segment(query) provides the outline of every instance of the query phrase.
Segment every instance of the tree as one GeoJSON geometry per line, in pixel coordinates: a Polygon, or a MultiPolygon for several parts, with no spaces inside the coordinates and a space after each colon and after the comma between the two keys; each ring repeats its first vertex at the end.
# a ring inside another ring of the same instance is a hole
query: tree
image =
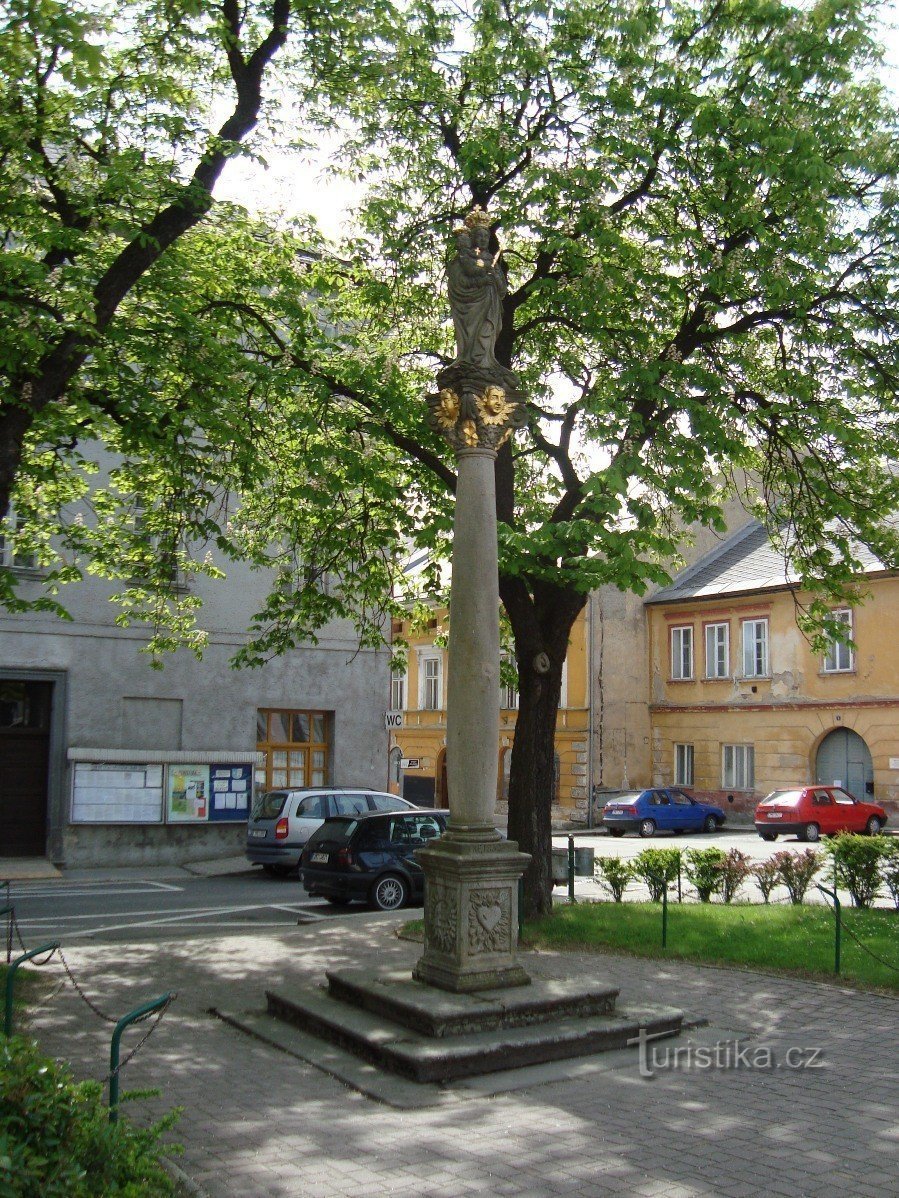
{"type": "Polygon", "coordinates": [[[354,401],[365,438],[396,449],[445,493],[416,539],[425,546],[443,538],[454,479],[443,448],[424,425],[420,393],[452,351],[442,279],[454,225],[474,203],[489,210],[510,281],[497,357],[519,373],[530,399],[530,427],[500,452],[496,467],[501,597],[514,632],[521,700],[511,765],[509,834],[534,856],[526,878],[529,910],[550,906],[550,806],[555,719],[569,631],[590,589],[608,583],[638,591],[663,578],[684,524],[722,525],[722,504],[744,470],[761,479],[761,497],[745,496],[814,598],[806,615],[811,626],[826,620],[830,602],[852,588],[860,542],[890,565],[899,560],[896,535],[885,520],[897,505],[897,187],[899,156],[895,112],[878,81],[869,7],[857,0],[822,0],[807,6],[772,0],[641,0],[549,5],[539,0],[411,1],[389,57],[344,80],[344,102],[353,120],[344,151],[349,169],[370,179],[358,240],[346,248],[345,289],[334,294],[335,323],[353,330],[359,372],[342,391],[354,401]]]}
{"type": "Polygon", "coordinates": [[[253,155],[283,135],[286,104],[295,112],[318,105],[336,64],[364,54],[378,30],[379,0],[334,6],[271,0],[239,5],[231,0],[80,0],[10,0],[3,10],[0,40],[0,315],[0,521],[14,495],[19,547],[45,567],[40,597],[23,597],[14,572],[0,568],[0,603],[11,610],[46,606],[65,616],[60,589],[89,571],[120,580],[121,622],[148,621],[152,655],[186,644],[202,650],[196,594],[173,583],[196,571],[216,573],[225,558],[238,556],[276,569],[280,598],[270,600],[257,628],[261,654],[271,613],[283,616],[298,587],[305,592],[301,630],[307,637],[351,599],[367,640],[375,636],[360,583],[389,592],[392,579],[377,555],[329,595],[315,583],[323,570],[314,555],[302,564],[268,519],[267,497],[315,486],[297,477],[297,461],[325,454],[316,387],[295,364],[334,339],[318,323],[311,297],[328,282],[316,278],[323,245],[307,221],[253,221],[239,207],[214,200],[214,189],[230,159],[253,155]],[[97,447],[115,456],[109,480],[97,478],[97,447]],[[252,492],[236,522],[234,509],[252,492]]]}

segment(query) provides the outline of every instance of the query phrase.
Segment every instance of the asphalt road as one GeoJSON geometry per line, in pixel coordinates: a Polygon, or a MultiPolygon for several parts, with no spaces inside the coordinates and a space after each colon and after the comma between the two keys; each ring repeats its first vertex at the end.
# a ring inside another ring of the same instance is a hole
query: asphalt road
{"type": "Polygon", "coordinates": [[[176,940],[214,934],[250,934],[254,928],[266,934],[331,918],[338,910],[323,900],[307,896],[297,878],[271,879],[248,867],[247,872],[215,877],[159,877],[159,870],[150,871],[157,877],[145,878],[137,867],[132,878],[66,878],[56,881],[12,882],[11,896],[23,939],[29,947],[43,941],[110,943],[121,941],[176,940]]]}

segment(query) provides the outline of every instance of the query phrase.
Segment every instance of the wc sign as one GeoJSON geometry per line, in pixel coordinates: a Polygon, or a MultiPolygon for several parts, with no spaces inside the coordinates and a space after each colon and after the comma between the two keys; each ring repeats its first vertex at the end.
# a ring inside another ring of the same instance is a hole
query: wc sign
{"type": "Polygon", "coordinates": [[[399,710],[394,711],[387,711],[385,717],[385,726],[387,730],[400,730],[403,726],[403,712],[399,710]]]}

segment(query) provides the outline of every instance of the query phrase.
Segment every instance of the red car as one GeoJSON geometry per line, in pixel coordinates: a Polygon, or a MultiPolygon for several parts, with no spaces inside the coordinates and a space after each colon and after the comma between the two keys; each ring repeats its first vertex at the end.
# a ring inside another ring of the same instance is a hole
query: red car
{"type": "Polygon", "coordinates": [[[755,811],[755,827],[764,841],[775,841],[779,834],[794,833],[802,840],[815,842],[823,835],[845,831],[875,835],[884,827],[888,816],[880,805],[857,800],[848,792],[838,786],[808,786],[801,788],[774,791],[761,802],[755,811]]]}

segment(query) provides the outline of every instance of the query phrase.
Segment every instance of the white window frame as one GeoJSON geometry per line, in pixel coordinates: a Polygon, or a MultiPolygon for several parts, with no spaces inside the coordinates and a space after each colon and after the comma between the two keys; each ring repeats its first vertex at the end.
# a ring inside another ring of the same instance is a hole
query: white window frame
{"type": "Polygon", "coordinates": [[[419,709],[423,711],[437,711],[443,709],[443,680],[442,657],[439,653],[421,654],[419,662],[419,709]],[[432,674],[428,672],[433,664],[435,668],[432,674]]]}
{"type": "Polygon", "coordinates": [[[37,560],[33,553],[17,553],[15,545],[16,534],[24,526],[24,517],[16,513],[14,509],[10,504],[5,520],[0,525],[0,565],[16,571],[31,572],[38,570],[37,560]]]}
{"type": "MultiPolygon", "coordinates": [[[[847,673],[855,670],[855,659],[853,646],[848,643],[832,638],[822,660],[822,673],[847,673]]],[[[831,613],[832,617],[847,625],[850,637],[853,635],[853,614],[851,609],[838,609],[831,613]]]]}
{"type": "Polygon", "coordinates": [[[408,673],[405,665],[400,669],[391,670],[390,705],[390,710],[399,711],[405,710],[406,706],[407,683],[408,673]]]}
{"type": "Polygon", "coordinates": [[[710,679],[727,679],[730,675],[730,626],[729,622],[706,623],[704,636],[705,644],[705,678],[710,679]]]}
{"type": "Polygon", "coordinates": [[[744,678],[761,678],[770,676],[769,647],[769,624],[768,617],[742,620],[742,661],[744,678]]]}
{"type": "Polygon", "coordinates": [[[671,668],[671,679],[676,680],[694,680],[694,628],[691,624],[670,627],[671,668]]]}
{"type": "Polygon", "coordinates": [[[692,787],[694,783],[694,745],[690,743],[674,743],[674,785],[692,787]]]}
{"type": "Polygon", "coordinates": [[[754,766],[754,744],[722,744],[722,788],[727,790],[750,791],[755,789],[754,766]]]}

